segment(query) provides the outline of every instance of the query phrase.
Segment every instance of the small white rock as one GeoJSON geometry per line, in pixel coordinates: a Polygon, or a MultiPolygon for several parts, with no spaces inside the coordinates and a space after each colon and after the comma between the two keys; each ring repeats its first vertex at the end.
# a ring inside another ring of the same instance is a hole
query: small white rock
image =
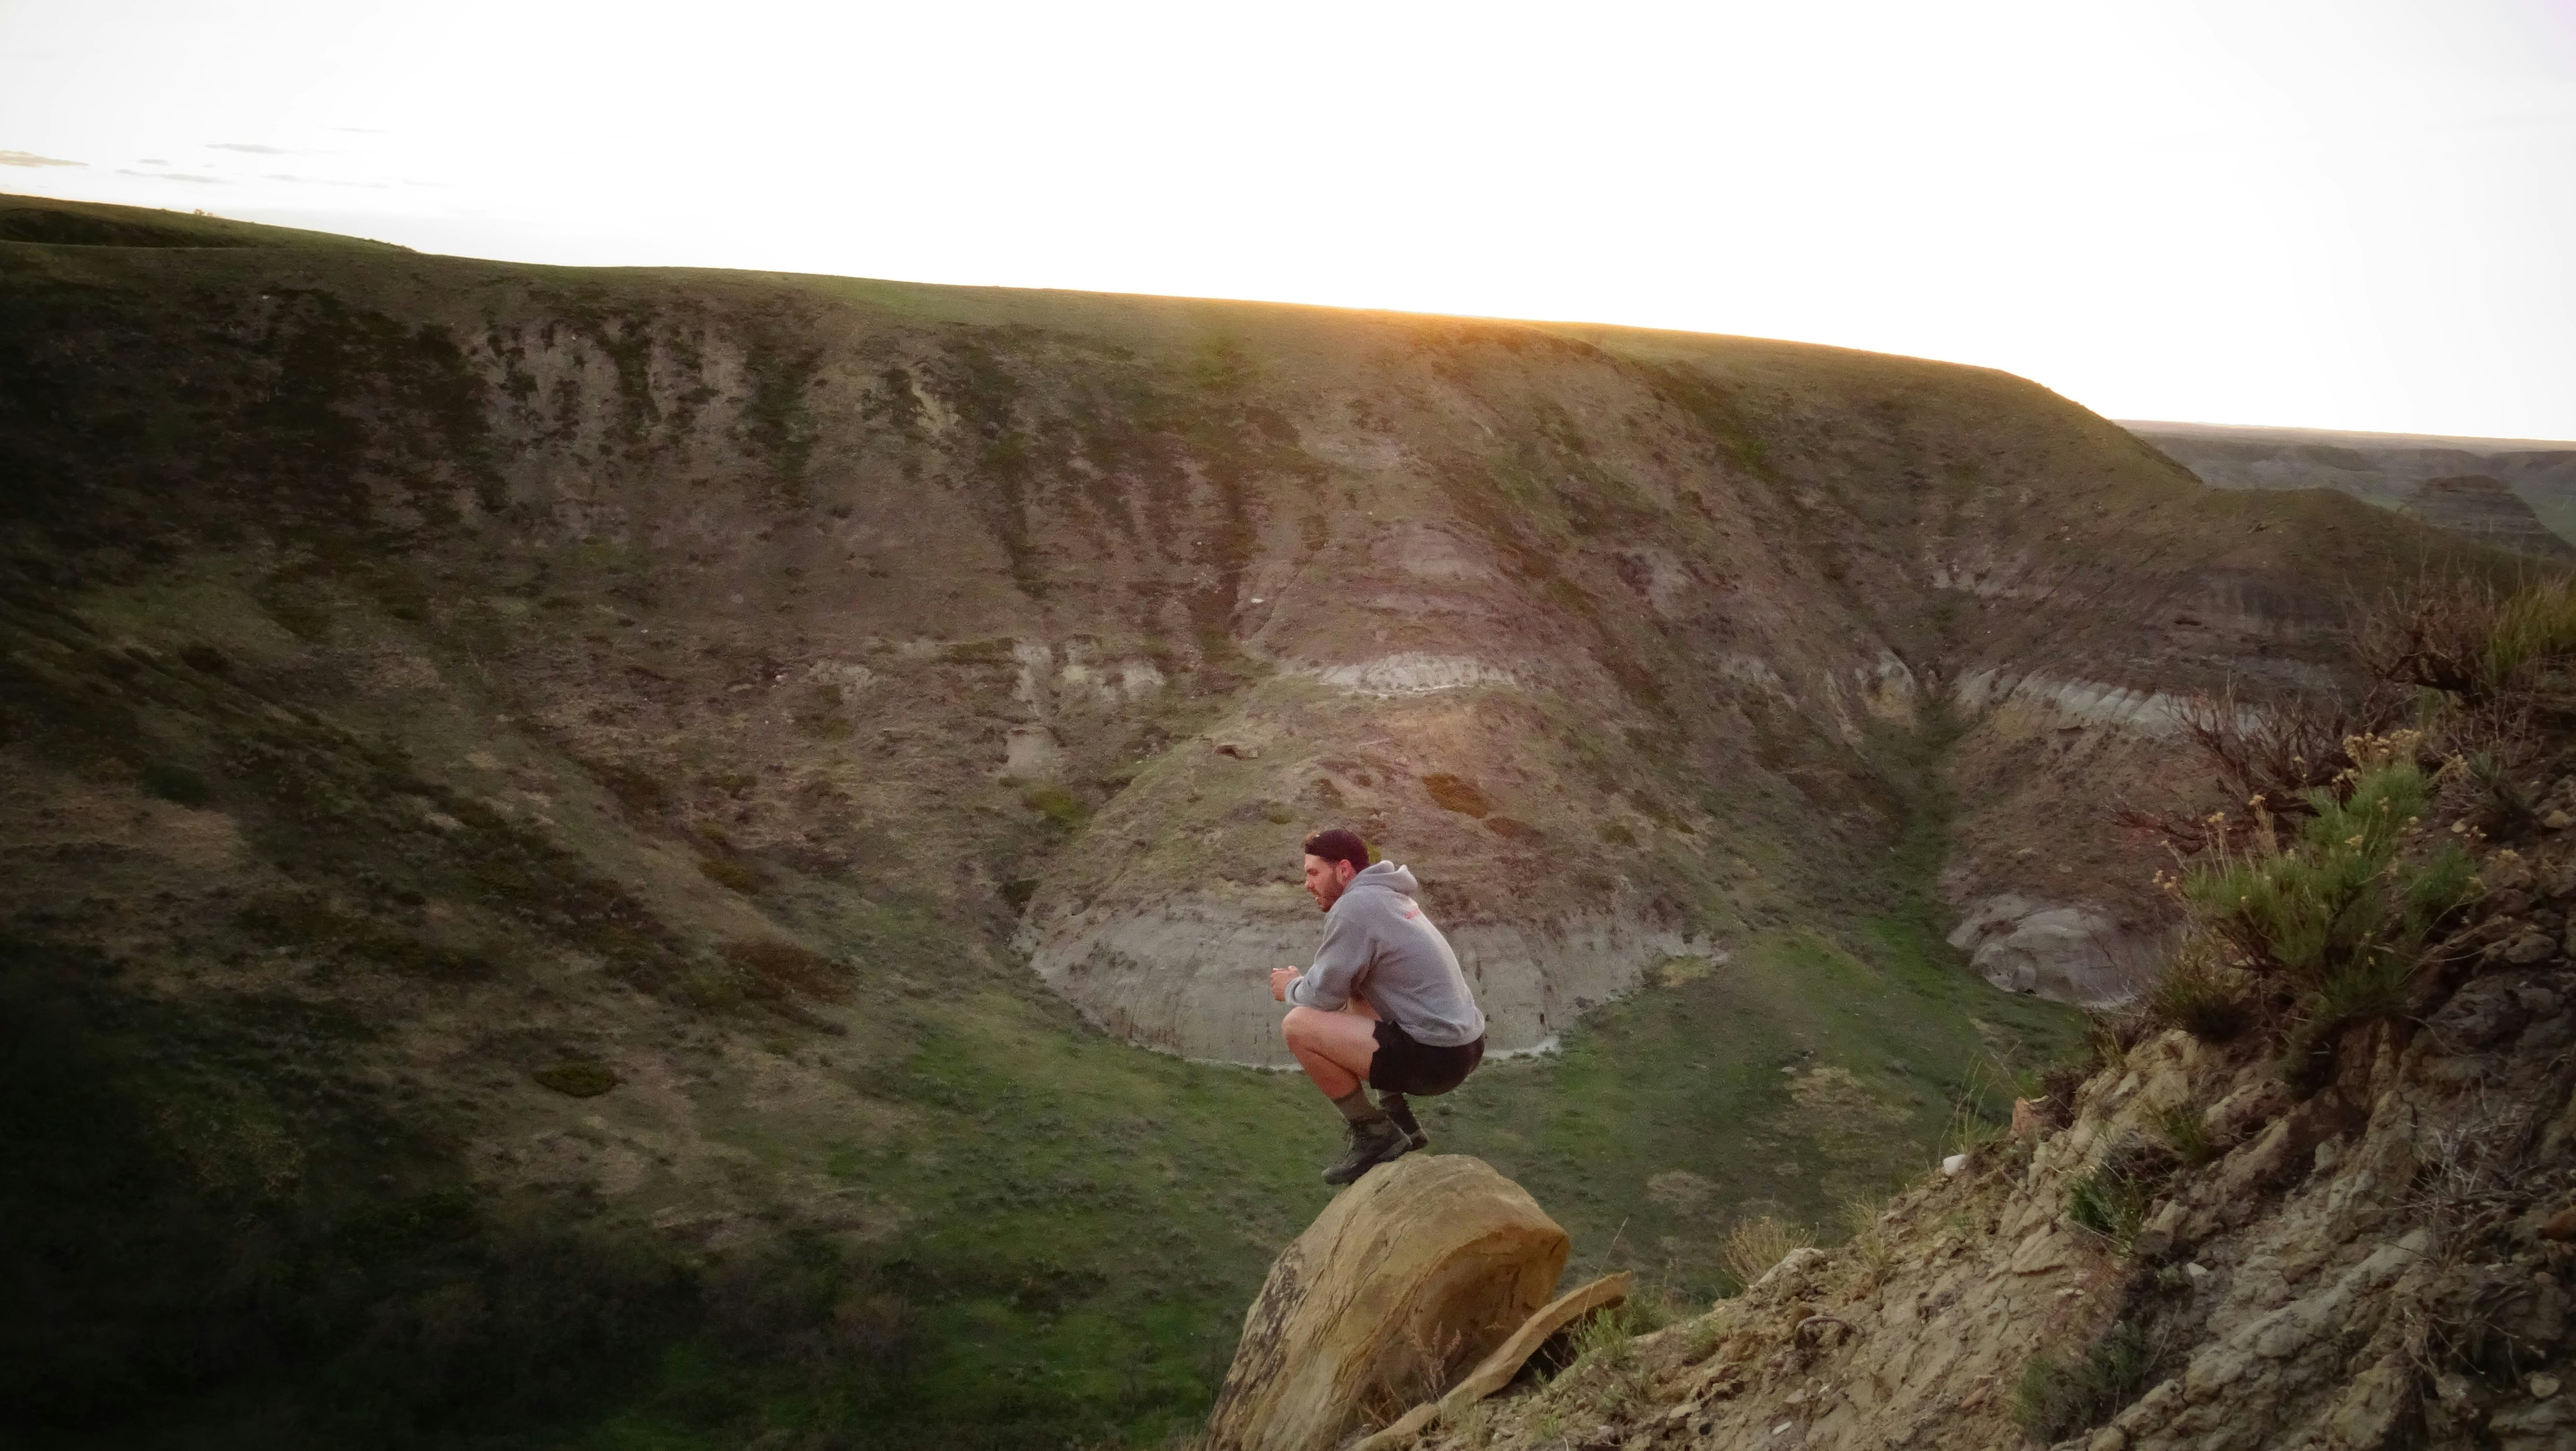
{"type": "Polygon", "coordinates": [[[2546,1400],[2554,1396],[2561,1388],[2561,1382],[2558,1377],[2546,1374],[2535,1374],[2529,1377],[2527,1384],[2530,1392],[2535,1399],[2546,1400]]]}
{"type": "Polygon", "coordinates": [[[1791,1429],[1795,1423],[1791,1421],[1785,1421],[1773,1427],[1770,1434],[1776,1436],[1784,1433],[1791,1429]]]}
{"type": "Polygon", "coordinates": [[[2196,1284],[2207,1277],[2211,1272],[2204,1266],[2195,1262],[2184,1265],[2184,1274],[2196,1284]]]}
{"type": "Polygon", "coordinates": [[[1967,1157],[1964,1153],[1947,1156],[1942,1162],[1942,1170],[1945,1176],[1955,1177],[1963,1170],[1967,1157]]]}

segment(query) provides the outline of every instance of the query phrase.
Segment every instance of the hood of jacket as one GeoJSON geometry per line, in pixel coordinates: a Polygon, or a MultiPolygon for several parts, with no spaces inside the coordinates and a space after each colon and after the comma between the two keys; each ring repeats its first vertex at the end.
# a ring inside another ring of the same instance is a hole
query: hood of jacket
{"type": "Polygon", "coordinates": [[[1407,866],[1382,861],[1368,867],[1354,876],[1345,892],[1365,887],[1385,888],[1410,898],[1418,895],[1419,883],[1407,866]]]}

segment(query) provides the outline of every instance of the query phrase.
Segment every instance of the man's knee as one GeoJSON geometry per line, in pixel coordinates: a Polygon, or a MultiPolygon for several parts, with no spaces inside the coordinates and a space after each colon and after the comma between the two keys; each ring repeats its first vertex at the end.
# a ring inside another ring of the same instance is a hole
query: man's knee
{"type": "Polygon", "coordinates": [[[1303,1045],[1312,1043],[1315,1039],[1314,1028],[1316,1020],[1322,1016],[1318,1010],[1304,1006],[1292,1006],[1282,1019],[1282,1037],[1292,1045],[1303,1045]]]}

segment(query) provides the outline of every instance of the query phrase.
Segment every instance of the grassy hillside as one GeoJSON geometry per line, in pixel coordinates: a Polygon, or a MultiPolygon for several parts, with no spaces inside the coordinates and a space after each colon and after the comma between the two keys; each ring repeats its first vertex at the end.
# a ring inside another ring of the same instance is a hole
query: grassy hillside
{"type": "Polygon", "coordinates": [[[1961,679],[2277,691],[2336,672],[2341,594],[2455,556],[2428,530],[2330,496],[2212,494],[2115,428],[2016,378],[1937,364],[1744,340],[1226,304],[694,272],[570,271],[416,256],[162,214],[17,201],[1,209],[0,613],[0,987],[8,1180],[1,1403],[37,1444],[1022,1445],[1153,1441],[1201,1414],[1268,1258],[1319,1207],[1334,1121],[1297,1081],[1150,1052],[1259,1038],[1258,970],[1316,930],[1291,883],[1302,831],[1346,821],[1415,865],[1515,1033],[1562,1036],[1556,1056],[1495,1063],[1431,1116],[1435,1135],[1520,1177],[1577,1233],[1577,1264],[1632,1263],[1702,1296],[1726,1288],[1712,1248],[1740,1216],[1811,1221],[1927,1157],[1968,1084],[2065,1041],[2069,1013],[1985,988],[1940,939],[1957,904],[2003,889],[2141,898],[2145,863],[2087,843],[2113,790],[2157,791],[2155,738],[2032,695],[1953,717],[1961,679]]]}

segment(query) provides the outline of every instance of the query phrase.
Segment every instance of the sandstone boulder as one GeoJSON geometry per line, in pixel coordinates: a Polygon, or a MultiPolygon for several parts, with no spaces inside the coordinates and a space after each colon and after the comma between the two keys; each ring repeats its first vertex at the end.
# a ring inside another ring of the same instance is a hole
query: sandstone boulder
{"type": "Polygon", "coordinates": [[[1522,1189],[1476,1158],[1455,1155],[1412,1155],[1372,1171],[1335,1199],[1278,1259],[1246,1319],[1242,1340],[1211,1416],[1206,1451],[1322,1451],[1439,1394],[1498,1347],[1546,1303],[1570,1252],[1569,1236],[1522,1189]]]}

